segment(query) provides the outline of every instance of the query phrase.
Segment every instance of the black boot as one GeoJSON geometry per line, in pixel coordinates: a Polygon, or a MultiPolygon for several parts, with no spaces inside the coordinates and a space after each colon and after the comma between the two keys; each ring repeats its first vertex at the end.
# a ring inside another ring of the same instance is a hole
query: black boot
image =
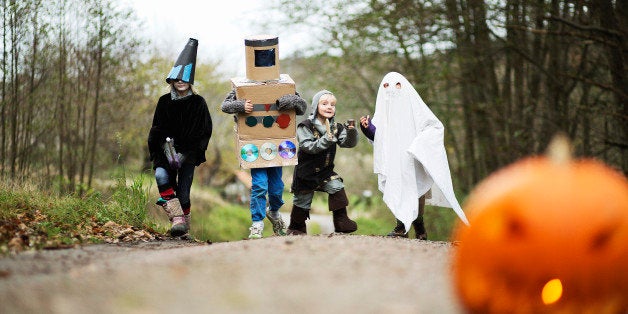
{"type": "Polygon", "coordinates": [[[427,235],[426,230],[424,224],[423,216],[419,215],[417,219],[412,222],[412,224],[415,230],[416,238],[416,239],[423,240],[427,240],[427,235]]]}
{"type": "Polygon", "coordinates": [[[386,235],[389,237],[400,237],[407,238],[408,236],[405,230],[405,225],[401,221],[397,219],[397,223],[393,230],[389,233],[386,235]]]}
{"type": "Polygon", "coordinates": [[[293,205],[290,217],[290,223],[287,230],[286,235],[307,235],[306,223],[306,219],[309,218],[309,210],[298,207],[293,205]]]}
{"type": "Polygon", "coordinates": [[[425,195],[424,195],[419,198],[419,211],[417,219],[415,219],[412,223],[413,226],[415,230],[416,239],[423,240],[427,240],[427,235],[426,230],[424,225],[424,221],[423,217],[424,215],[425,199],[425,195]]]}
{"type": "Polygon", "coordinates": [[[346,208],[340,208],[342,209],[337,209],[333,211],[333,221],[335,232],[344,233],[349,233],[353,232],[357,230],[357,223],[349,218],[347,214],[346,208]]]}

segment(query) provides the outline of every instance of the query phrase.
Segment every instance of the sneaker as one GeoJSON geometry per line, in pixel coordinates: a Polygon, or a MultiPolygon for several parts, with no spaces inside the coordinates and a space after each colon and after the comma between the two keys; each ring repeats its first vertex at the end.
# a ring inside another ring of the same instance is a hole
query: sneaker
{"type": "Polygon", "coordinates": [[[252,226],[249,228],[250,232],[249,236],[247,237],[250,239],[258,239],[262,238],[263,235],[262,234],[264,226],[264,225],[263,221],[259,221],[257,222],[253,222],[252,226]]]}
{"type": "Polygon", "coordinates": [[[278,211],[273,211],[267,210],[266,215],[272,224],[274,234],[279,236],[283,236],[286,235],[285,229],[285,225],[281,215],[278,211]]]}
{"type": "Polygon", "coordinates": [[[163,207],[167,202],[168,201],[163,198],[161,196],[156,202],[155,204],[163,207]]]}
{"type": "Polygon", "coordinates": [[[187,233],[188,229],[188,228],[185,222],[185,218],[182,216],[176,216],[172,218],[172,226],[170,230],[170,234],[174,237],[178,237],[183,235],[187,233]]]}

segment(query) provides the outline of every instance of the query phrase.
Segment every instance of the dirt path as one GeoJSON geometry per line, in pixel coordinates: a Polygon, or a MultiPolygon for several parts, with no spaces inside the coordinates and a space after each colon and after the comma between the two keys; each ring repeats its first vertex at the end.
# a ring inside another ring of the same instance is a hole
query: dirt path
{"type": "Polygon", "coordinates": [[[449,268],[449,257],[454,248],[448,243],[368,236],[332,235],[328,236],[300,236],[272,237],[256,240],[217,243],[209,245],[186,241],[168,241],[122,245],[94,245],[75,249],[26,253],[0,259],[0,313],[290,313],[462,313],[452,291],[449,268]]]}

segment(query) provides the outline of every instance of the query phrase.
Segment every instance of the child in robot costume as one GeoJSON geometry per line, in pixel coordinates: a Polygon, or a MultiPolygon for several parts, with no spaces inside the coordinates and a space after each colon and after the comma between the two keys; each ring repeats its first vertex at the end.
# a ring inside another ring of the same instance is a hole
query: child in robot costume
{"type": "MultiPolygon", "coordinates": [[[[252,179],[252,183],[250,201],[250,209],[252,221],[252,225],[250,229],[249,239],[256,239],[261,238],[264,227],[264,218],[268,217],[273,227],[273,231],[275,235],[286,235],[285,226],[279,210],[284,203],[282,196],[283,196],[284,184],[282,178],[282,166],[274,166],[276,167],[256,168],[251,168],[250,171],[252,179]],[[267,194],[268,196],[268,207],[267,204],[267,194]]],[[[232,114],[243,113],[251,113],[255,107],[249,99],[237,99],[235,90],[232,90],[226,97],[222,104],[221,109],[223,112],[232,114]]],[[[303,115],[307,106],[306,101],[297,93],[284,95],[276,101],[277,109],[283,111],[294,109],[297,115],[303,115]]],[[[237,114],[233,117],[237,120],[237,114]]]]}
{"type": "Polygon", "coordinates": [[[327,90],[322,90],[314,95],[311,105],[311,111],[309,117],[297,125],[297,138],[299,143],[298,162],[295,168],[291,190],[294,195],[293,206],[287,233],[291,235],[307,235],[306,223],[315,191],[321,191],[329,194],[328,199],[328,208],[333,214],[333,221],[335,232],[342,233],[350,233],[357,230],[357,224],[347,216],[348,199],[346,195],[342,178],[334,170],[334,162],[337,146],[345,148],[351,148],[356,146],[358,141],[358,133],[353,125],[344,125],[334,121],[337,100],[333,93],[327,90]]]}

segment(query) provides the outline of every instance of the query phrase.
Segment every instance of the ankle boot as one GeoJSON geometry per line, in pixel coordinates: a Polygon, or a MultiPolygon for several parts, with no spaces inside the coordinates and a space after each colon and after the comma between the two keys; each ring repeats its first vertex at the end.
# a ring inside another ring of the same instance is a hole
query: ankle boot
{"type": "Polygon", "coordinates": [[[413,226],[415,230],[415,234],[417,239],[422,240],[427,240],[427,235],[425,227],[423,218],[424,214],[425,200],[426,196],[424,195],[419,198],[419,212],[417,218],[412,223],[413,226]]]}
{"type": "Polygon", "coordinates": [[[329,210],[333,212],[333,220],[335,232],[344,233],[349,233],[353,232],[357,230],[357,224],[348,217],[346,207],[349,203],[344,188],[339,191],[333,194],[329,194],[328,199],[328,206],[329,210]]]}
{"type": "Polygon", "coordinates": [[[185,222],[184,214],[179,200],[178,198],[174,198],[165,202],[163,208],[167,213],[172,224],[170,231],[171,236],[176,237],[181,236],[188,232],[188,228],[185,222]]]}
{"type": "Polygon", "coordinates": [[[306,219],[309,218],[309,210],[298,207],[293,205],[292,210],[290,216],[290,223],[287,230],[286,235],[307,235],[306,223],[306,219]]]}
{"type": "Polygon", "coordinates": [[[419,215],[416,220],[413,221],[412,224],[415,230],[416,238],[416,239],[423,240],[427,240],[427,235],[426,230],[424,225],[423,216],[419,215]]]}
{"type": "Polygon", "coordinates": [[[389,233],[386,235],[389,237],[401,237],[406,238],[409,236],[408,235],[405,230],[405,225],[401,221],[397,219],[397,223],[393,230],[389,233]]]}
{"type": "Polygon", "coordinates": [[[333,221],[335,232],[344,233],[349,233],[353,232],[357,230],[357,223],[350,219],[347,215],[346,206],[345,208],[337,209],[333,211],[333,221]]]}

